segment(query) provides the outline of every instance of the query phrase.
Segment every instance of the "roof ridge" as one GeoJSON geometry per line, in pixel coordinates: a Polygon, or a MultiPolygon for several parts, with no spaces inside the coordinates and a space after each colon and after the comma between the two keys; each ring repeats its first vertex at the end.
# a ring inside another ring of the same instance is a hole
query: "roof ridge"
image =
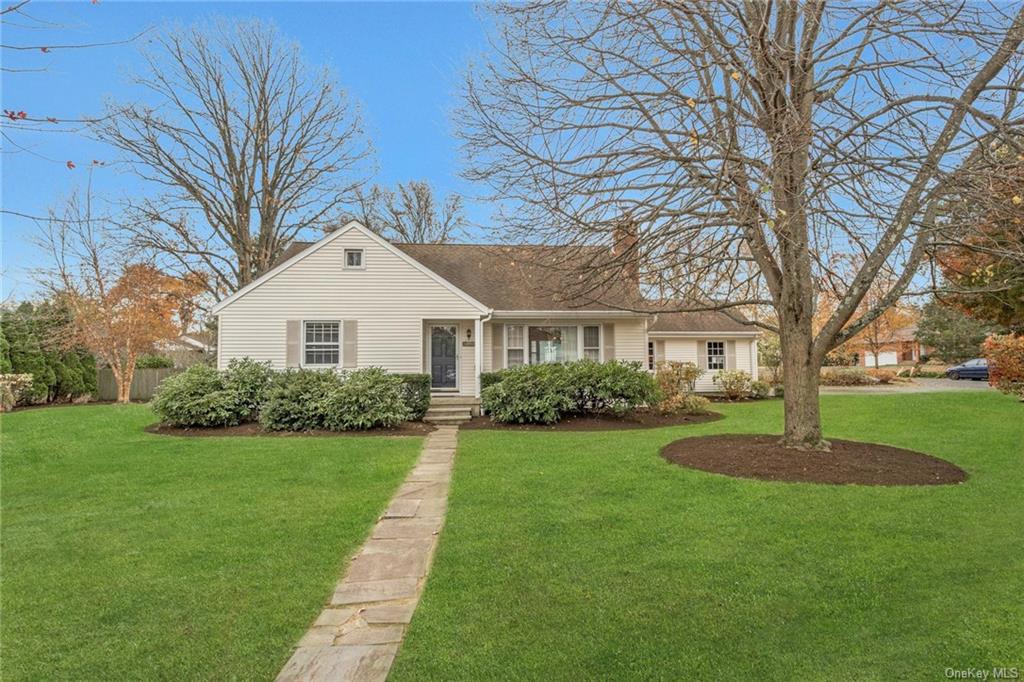
{"type": "Polygon", "coordinates": [[[428,242],[390,242],[398,247],[407,246],[433,246],[442,247],[455,246],[476,247],[499,248],[593,248],[605,249],[609,247],[598,245],[587,245],[531,244],[477,243],[457,242],[444,242],[440,243],[428,242]]]}

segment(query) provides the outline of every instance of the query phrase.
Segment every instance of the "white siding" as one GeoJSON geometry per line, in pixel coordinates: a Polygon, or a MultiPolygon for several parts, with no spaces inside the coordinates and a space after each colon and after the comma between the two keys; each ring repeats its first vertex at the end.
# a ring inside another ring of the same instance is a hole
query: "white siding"
{"type": "MultiPolygon", "coordinates": [[[[690,362],[699,365],[699,354],[704,352],[705,342],[709,340],[719,340],[728,342],[733,339],[726,339],[710,335],[706,338],[699,339],[691,338],[670,338],[662,337],[665,343],[665,361],[671,361],[690,362]]],[[[734,340],[736,344],[736,369],[745,371],[751,374],[753,378],[757,379],[756,354],[756,347],[752,339],[739,338],[734,340]]],[[[697,392],[717,392],[720,388],[713,382],[715,371],[709,370],[697,381],[696,388],[697,392]]]]}
{"type": "Polygon", "coordinates": [[[270,361],[275,368],[284,368],[286,363],[286,321],[308,319],[358,319],[358,363],[359,367],[380,366],[394,372],[423,372],[423,319],[454,320],[480,317],[475,307],[368,236],[353,230],[332,241],[259,285],[225,307],[219,313],[219,363],[223,368],[232,358],[249,357],[262,361],[270,361]],[[365,270],[347,270],[343,268],[343,251],[347,248],[364,248],[365,270]]]}
{"type": "Polygon", "coordinates": [[[487,322],[483,324],[483,357],[482,361],[483,367],[482,372],[493,372],[493,343],[492,343],[494,328],[492,322],[487,322]]]}
{"type": "Polygon", "coordinates": [[[646,319],[628,319],[626,320],[616,320],[615,325],[615,348],[616,360],[633,361],[642,362],[646,368],[647,353],[646,319]]]}
{"type": "Polygon", "coordinates": [[[475,395],[475,347],[464,345],[467,340],[476,341],[471,337],[474,332],[475,321],[462,322],[459,327],[459,339],[457,346],[459,369],[459,393],[465,395],[475,395]]]}

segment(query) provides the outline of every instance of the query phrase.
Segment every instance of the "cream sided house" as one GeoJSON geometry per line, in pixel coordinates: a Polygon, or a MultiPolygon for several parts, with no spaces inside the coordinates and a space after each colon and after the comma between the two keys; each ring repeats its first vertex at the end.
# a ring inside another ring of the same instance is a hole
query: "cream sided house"
{"type": "Polygon", "coordinates": [[[739,369],[757,375],[757,330],[720,313],[639,313],[614,306],[616,295],[624,301],[640,288],[626,276],[606,289],[599,302],[561,296],[551,283],[561,276],[537,263],[539,250],[559,247],[391,243],[352,221],[315,243],[293,243],[278,266],[221,302],[213,309],[218,318],[217,363],[223,369],[231,359],[247,357],[270,362],[274,368],[354,368],[379,366],[396,373],[430,373],[434,393],[475,398],[480,395],[480,373],[521,365],[583,359],[637,361],[652,369],[659,360],[689,361],[708,369],[696,389],[714,392],[713,375],[717,369],[739,369]]]}

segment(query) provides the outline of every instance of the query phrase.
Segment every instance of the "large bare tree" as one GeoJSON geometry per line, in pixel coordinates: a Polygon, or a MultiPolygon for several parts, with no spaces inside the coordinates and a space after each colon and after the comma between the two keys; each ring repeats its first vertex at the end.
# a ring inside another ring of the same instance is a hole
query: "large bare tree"
{"type": "Polygon", "coordinates": [[[368,191],[360,193],[356,203],[359,213],[354,217],[372,230],[391,240],[408,243],[444,243],[456,236],[466,225],[462,197],[454,193],[446,196],[440,204],[435,198],[432,186],[427,181],[410,181],[398,184],[395,191],[376,185],[368,191]]]}
{"type": "Polygon", "coordinates": [[[637,237],[602,267],[592,264],[583,294],[601,292],[601,281],[622,275],[623,267],[638,268],[646,290],[669,292],[663,309],[736,311],[753,306],[772,307],[781,341],[785,390],[785,445],[824,449],[818,402],[819,369],[827,352],[857,334],[899,299],[919,272],[941,200],[953,178],[969,172],[994,143],[1021,150],[1023,9],[1020,3],[756,1],[511,4],[494,7],[493,57],[470,71],[459,127],[469,158],[468,178],[486,183],[513,208],[500,222],[507,235],[567,245],[608,243],[617,225],[628,224],[637,237]],[[824,289],[834,293],[837,305],[817,331],[812,326],[817,294],[824,289]],[[891,286],[867,309],[861,303],[879,272],[895,273],[891,286]]]}
{"type": "Polygon", "coordinates": [[[303,63],[298,46],[282,38],[274,28],[258,21],[222,22],[168,30],[144,53],[147,69],[133,79],[145,92],[140,101],[109,104],[107,117],[94,128],[98,135],[118,148],[136,173],[161,191],[159,197],[132,201],[130,229],[138,246],[162,254],[164,265],[181,272],[201,274],[217,298],[238,289],[268,270],[286,247],[302,230],[319,228],[338,219],[364,181],[371,151],[357,110],[326,69],[314,69],[303,63]]]}

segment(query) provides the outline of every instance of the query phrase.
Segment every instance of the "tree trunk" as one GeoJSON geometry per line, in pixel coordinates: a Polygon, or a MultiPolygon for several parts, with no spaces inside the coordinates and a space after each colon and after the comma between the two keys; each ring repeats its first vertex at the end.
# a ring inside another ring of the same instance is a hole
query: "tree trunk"
{"type": "Polygon", "coordinates": [[[117,387],[117,399],[118,403],[128,403],[130,399],[130,388],[132,383],[134,372],[134,360],[131,363],[127,363],[123,368],[116,365],[111,366],[117,387]]]}
{"type": "Polygon", "coordinates": [[[820,363],[813,355],[813,337],[809,329],[803,330],[796,329],[794,324],[793,330],[782,339],[784,402],[784,435],[781,443],[789,448],[827,450],[829,445],[822,437],[819,403],[820,363]]]}

